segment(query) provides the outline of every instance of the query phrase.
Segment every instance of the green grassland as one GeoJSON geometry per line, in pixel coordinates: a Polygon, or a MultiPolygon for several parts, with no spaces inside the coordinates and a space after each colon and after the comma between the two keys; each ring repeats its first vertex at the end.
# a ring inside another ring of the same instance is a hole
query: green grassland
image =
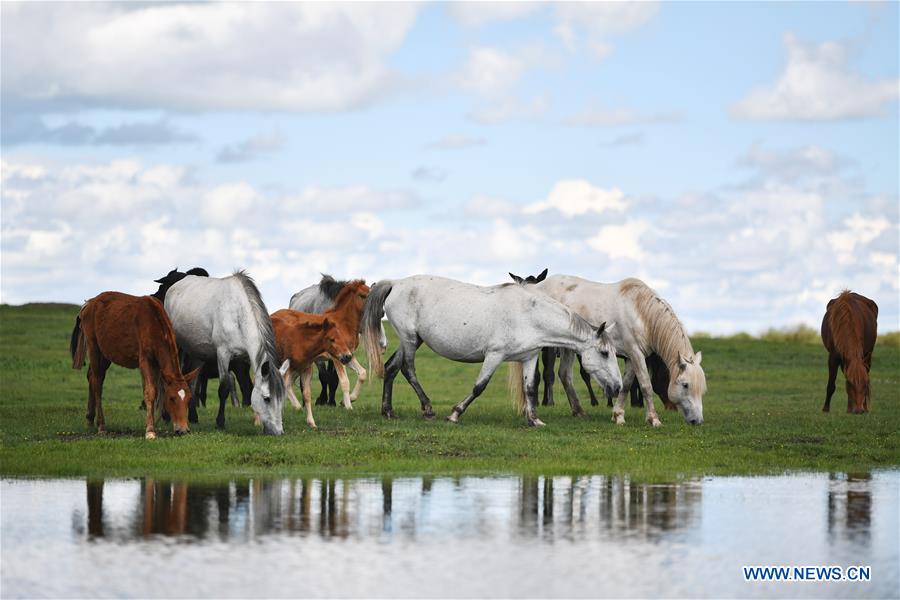
{"type": "Polygon", "coordinates": [[[579,384],[588,417],[572,417],[559,384],[554,407],[538,407],[545,428],[528,428],[512,408],[506,393],[506,367],[500,368],[490,386],[455,426],[442,419],[470,390],[480,366],[447,362],[423,347],[417,355],[418,376],[441,418],[429,422],[421,418],[416,397],[401,375],[395,382],[394,404],[399,418],[389,421],[380,417],[381,380],[367,384],[352,411],[329,407],[314,407],[318,431],[307,429],[302,413],[285,406],[285,435],[278,438],[261,435],[251,422],[251,410],[228,407],[226,431],[215,430],[216,381],[210,384],[211,401],[188,436],[177,437],[161,422],[157,441],[144,440],[139,372],[113,366],[105,382],[104,407],[109,434],[100,436],[84,427],[87,391],[86,370],[72,371],[67,345],[77,306],[46,305],[0,306],[0,474],[8,476],[134,476],[224,478],[247,476],[340,476],[378,474],[627,474],[639,481],[663,481],[703,474],[763,474],[816,470],[852,471],[900,467],[900,347],[879,344],[873,359],[871,414],[861,416],[847,415],[842,375],[830,414],[821,413],[827,371],[825,349],[817,344],[747,339],[696,339],[694,348],[702,350],[709,390],[704,400],[705,425],[690,428],[677,413],[663,411],[657,400],[663,427],[655,430],[644,424],[642,409],[627,408],[625,427],[612,424],[607,406],[590,407],[579,384]]]}

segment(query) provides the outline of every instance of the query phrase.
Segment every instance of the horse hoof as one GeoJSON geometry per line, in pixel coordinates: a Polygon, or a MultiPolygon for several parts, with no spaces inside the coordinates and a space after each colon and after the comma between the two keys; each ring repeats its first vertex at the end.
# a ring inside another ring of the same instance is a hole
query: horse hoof
{"type": "Polygon", "coordinates": [[[97,434],[101,436],[105,436],[107,433],[107,432],[104,427],[102,427],[102,426],[98,428],[97,434]]]}
{"type": "Polygon", "coordinates": [[[156,435],[153,431],[149,431],[145,433],[145,439],[150,440],[156,439],[156,435]]]}
{"type": "Polygon", "coordinates": [[[396,416],[393,410],[382,410],[382,415],[384,418],[391,419],[396,418],[396,416]]]}
{"type": "Polygon", "coordinates": [[[573,411],[572,415],[576,417],[587,417],[587,415],[584,410],[580,410],[578,411],[573,411]]]}
{"type": "Polygon", "coordinates": [[[620,414],[614,414],[612,418],[612,421],[617,425],[625,425],[625,422],[624,415],[620,414]]]}
{"type": "Polygon", "coordinates": [[[427,420],[434,420],[436,416],[434,412],[432,410],[428,410],[428,411],[423,412],[423,418],[427,420]]]}
{"type": "Polygon", "coordinates": [[[529,422],[529,426],[536,427],[542,427],[546,425],[546,424],[539,419],[535,418],[534,420],[530,421],[529,422]]]}
{"type": "Polygon", "coordinates": [[[647,419],[647,423],[653,427],[656,428],[663,426],[659,419],[655,417],[651,419],[647,419]]]}
{"type": "Polygon", "coordinates": [[[449,415],[446,418],[447,421],[456,424],[458,424],[458,413],[454,411],[449,415]]]}

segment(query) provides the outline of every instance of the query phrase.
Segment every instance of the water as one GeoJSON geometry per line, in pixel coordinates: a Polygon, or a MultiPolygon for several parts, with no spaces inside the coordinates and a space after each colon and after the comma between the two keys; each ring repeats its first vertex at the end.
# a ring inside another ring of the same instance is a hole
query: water
{"type": "Polygon", "coordinates": [[[898,551],[900,471],[869,474],[817,474],[754,478],[704,478],[663,485],[636,484],[617,477],[539,477],[256,480],[211,484],[150,480],[3,480],[0,484],[0,591],[3,597],[307,597],[314,596],[417,597],[601,597],[605,596],[732,597],[898,597],[900,558],[898,551]],[[742,565],[870,565],[870,582],[792,583],[745,583],[742,565]]]}

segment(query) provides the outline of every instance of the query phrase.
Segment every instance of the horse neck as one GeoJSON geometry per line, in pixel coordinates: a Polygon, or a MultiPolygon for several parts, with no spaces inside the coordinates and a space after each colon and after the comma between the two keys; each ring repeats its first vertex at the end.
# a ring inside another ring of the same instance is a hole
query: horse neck
{"type": "Polygon", "coordinates": [[[163,335],[150,334],[150,349],[160,371],[161,376],[166,384],[171,384],[183,377],[178,357],[178,352],[174,332],[167,320],[163,318],[158,314],[154,313],[154,319],[163,332],[163,335]]]}
{"type": "Polygon", "coordinates": [[[545,304],[547,308],[545,314],[539,318],[541,334],[539,342],[542,347],[556,347],[579,351],[590,342],[593,331],[588,325],[586,330],[579,332],[572,329],[573,318],[572,312],[563,305],[548,298],[545,304]]]}
{"type": "Polygon", "coordinates": [[[358,331],[362,314],[362,310],[355,306],[357,297],[355,291],[346,286],[339,294],[333,307],[323,313],[333,320],[340,323],[345,324],[350,331],[358,331]]]}
{"type": "Polygon", "coordinates": [[[829,318],[829,323],[835,348],[846,363],[863,359],[863,345],[861,332],[861,325],[850,307],[849,300],[846,296],[841,296],[838,302],[834,305],[829,318]]]}

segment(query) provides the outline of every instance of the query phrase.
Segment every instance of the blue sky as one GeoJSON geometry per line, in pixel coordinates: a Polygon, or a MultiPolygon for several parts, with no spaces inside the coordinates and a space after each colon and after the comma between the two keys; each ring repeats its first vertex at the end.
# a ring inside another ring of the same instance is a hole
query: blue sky
{"type": "Polygon", "coordinates": [[[502,282],[507,271],[572,273],[602,282],[640,276],[671,302],[690,330],[724,333],[819,322],[826,301],[848,286],[880,304],[880,331],[898,329],[900,284],[898,265],[898,4],[873,2],[785,3],[646,3],[262,4],[2,4],[2,302],[81,301],[107,289],[146,294],[155,278],[174,267],[204,266],[217,276],[244,267],[257,279],[270,310],[286,306],[291,293],[316,281],[320,272],[375,281],[426,272],[484,284],[502,282]]]}

